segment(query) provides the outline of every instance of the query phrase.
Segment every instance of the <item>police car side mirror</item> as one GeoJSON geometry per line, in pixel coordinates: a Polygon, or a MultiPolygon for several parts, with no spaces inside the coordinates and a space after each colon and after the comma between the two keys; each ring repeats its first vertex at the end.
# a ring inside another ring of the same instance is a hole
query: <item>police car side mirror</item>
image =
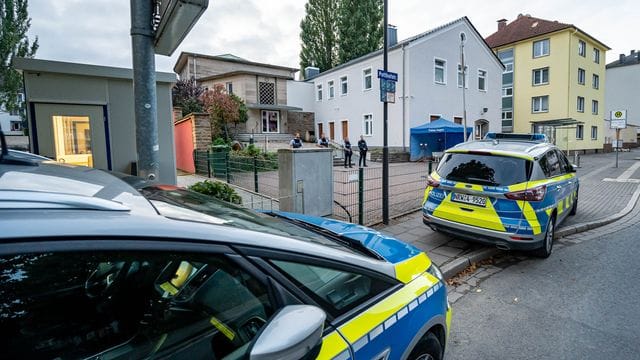
{"type": "Polygon", "coordinates": [[[249,353],[249,360],[271,360],[280,359],[284,360],[315,359],[319,353],[322,343],[322,337],[326,315],[324,311],[318,307],[307,305],[291,305],[285,307],[275,314],[258,335],[249,353]]]}

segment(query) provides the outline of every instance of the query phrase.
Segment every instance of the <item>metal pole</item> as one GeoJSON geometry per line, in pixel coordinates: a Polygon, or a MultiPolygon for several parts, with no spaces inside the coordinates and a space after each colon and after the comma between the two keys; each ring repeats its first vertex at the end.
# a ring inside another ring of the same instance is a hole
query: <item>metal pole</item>
{"type": "Polygon", "coordinates": [[[258,183],[258,177],[257,160],[257,156],[254,156],[253,159],[254,177],[254,190],[257,194],[259,192],[258,183]]]}
{"type": "Polygon", "coordinates": [[[156,82],[154,48],[154,31],[152,27],[154,0],[130,0],[131,18],[131,28],[133,71],[134,108],[135,120],[138,173],[140,177],[149,180],[157,180],[159,172],[159,154],[156,93],[156,82]]]}
{"type": "Polygon", "coordinates": [[[364,168],[360,166],[358,175],[358,223],[363,226],[364,220],[364,168]]]}
{"type": "Polygon", "coordinates": [[[465,93],[466,81],[465,61],[464,54],[464,47],[465,37],[464,33],[459,34],[461,38],[460,49],[461,62],[462,80],[462,91],[463,111],[463,115],[464,137],[463,142],[467,142],[467,127],[466,104],[466,97],[465,93]]]}
{"type": "MultiPolygon", "coordinates": [[[[385,100],[383,103],[383,161],[382,184],[382,207],[383,223],[388,226],[389,222],[389,160],[388,137],[388,104],[385,100]]],[[[388,0],[384,0],[384,7],[383,11],[384,15],[383,30],[384,28],[383,41],[383,70],[386,72],[388,68],[388,0]]]]}
{"type": "Polygon", "coordinates": [[[620,128],[616,129],[616,148],[615,146],[616,152],[616,163],[615,167],[618,168],[618,164],[619,148],[619,142],[620,128]]]}

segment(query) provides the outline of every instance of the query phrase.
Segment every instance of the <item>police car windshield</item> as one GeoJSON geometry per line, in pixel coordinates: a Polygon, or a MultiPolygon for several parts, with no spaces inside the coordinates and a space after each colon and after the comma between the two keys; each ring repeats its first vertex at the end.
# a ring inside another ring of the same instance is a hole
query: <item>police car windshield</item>
{"type": "Polygon", "coordinates": [[[480,185],[497,186],[508,186],[519,183],[526,182],[529,178],[531,171],[532,165],[531,161],[519,158],[504,156],[457,153],[446,153],[437,169],[437,173],[444,179],[454,181],[471,183],[480,185]]]}

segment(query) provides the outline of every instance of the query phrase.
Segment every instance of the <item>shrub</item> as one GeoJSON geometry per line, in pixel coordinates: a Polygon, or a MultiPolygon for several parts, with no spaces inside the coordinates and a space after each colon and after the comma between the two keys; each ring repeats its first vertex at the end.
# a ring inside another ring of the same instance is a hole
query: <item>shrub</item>
{"type": "Polygon", "coordinates": [[[211,196],[218,199],[236,204],[242,204],[242,199],[232,187],[231,188],[228,184],[216,181],[204,180],[206,181],[199,182],[189,187],[189,189],[205,195],[211,196]]]}

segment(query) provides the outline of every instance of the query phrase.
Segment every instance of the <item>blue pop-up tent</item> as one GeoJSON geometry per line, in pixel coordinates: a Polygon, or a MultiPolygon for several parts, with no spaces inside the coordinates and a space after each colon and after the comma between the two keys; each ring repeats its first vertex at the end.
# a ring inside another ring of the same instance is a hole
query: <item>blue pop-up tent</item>
{"type": "MultiPolygon", "coordinates": [[[[439,119],[410,129],[410,161],[416,161],[426,157],[431,157],[434,152],[441,152],[462,142],[464,138],[464,126],[450,121],[443,118],[439,119]]],[[[471,135],[473,128],[467,126],[467,138],[471,135]]]]}

